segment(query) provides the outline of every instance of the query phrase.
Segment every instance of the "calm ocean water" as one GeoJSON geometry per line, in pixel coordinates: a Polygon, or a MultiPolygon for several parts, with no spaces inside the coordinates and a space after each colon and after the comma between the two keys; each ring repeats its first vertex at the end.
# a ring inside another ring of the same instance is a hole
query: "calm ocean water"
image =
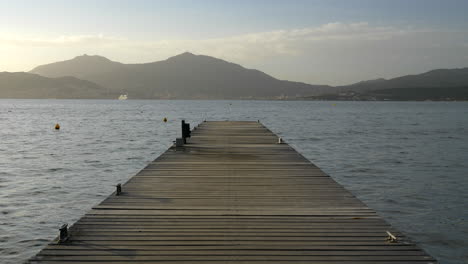
{"type": "Polygon", "coordinates": [[[46,243],[57,235],[57,228],[63,223],[72,223],[113,191],[116,183],[125,181],[168,148],[179,134],[180,120],[184,118],[193,125],[205,120],[259,120],[279,135],[389,221],[392,225],[404,232],[428,252],[443,263],[468,263],[468,102],[298,102],[276,101],[159,101],[39,100],[0,100],[0,263],[21,263],[39,251],[46,243]],[[53,128],[57,121],[63,128],[57,132],[53,128]],[[164,117],[169,119],[168,123],[161,122],[164,117]]]}

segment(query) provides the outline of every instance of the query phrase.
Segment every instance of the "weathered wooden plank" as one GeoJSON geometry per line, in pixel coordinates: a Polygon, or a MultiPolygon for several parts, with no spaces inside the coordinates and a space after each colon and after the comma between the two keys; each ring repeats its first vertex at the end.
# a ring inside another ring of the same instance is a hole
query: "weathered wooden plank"
{"type": "Polygon", "coordinates": [[[324,252],[333,251],[417,251],[417,253],[421,253],[418,247],[411,245],[404,245],[397,247],[383,245],[379,246],[363,245],[365,246],[353,245],[343,245],[339,246],[325,245],[321,246],[315,245],[291,245],[287,244],[283,245],[259,245],[256,247],[252,247],[252,245],[238,245],[234,244],[230,245],[185,245],[179,246],[175,245],[171,246],[157,245],[152,246],[148,245],[81,245],[77,243],[72,245],[50,245],[46,250],[62,250],[66,251],[75,250],[144,250],[167,251],[190,250],[271,250],[304,250],[317,251],[319,250],[324,252]]]}
{"type": "Polygon", "coordinates": [[[185,249],[172,250],[162,249],[158,250],[152,249],[147,250],[137,249],[96,249],[82,248],[80,249],[58,249],[47,249],[42,252],[44,256],[80,256],[84,255],[89,256],[159,256],[178,256],[183,255],[202,256],[231,256],[235,255],[250,256],[267,256],[271,255],[278,256],[326,256],[330,255],[341,256],[377,256],[421,256],[425,253],[418,250],[394,251],[396,250],[381,250],[377,251],[373,250],[295,250],[284,250],[280,249],[274,250],[248,249],[244,250],[234,249],[231,250],[210,248],[201,250],[185,249]]]}
{"type": "Polygon", "coordinates": [[[393,255],[353,255],[343,256],[337,255],[315,256],[302,256],[280,255],[254,255],[250,256],[244,255],[228,255],[224,256],[212,255],[201,256],[197,255],[135,255],[117,256],[113,255],[109,256],[90,256],[85,254],[78,256],[61,256],[57,255],[51,256],[43,254],[36,256],[35,260],[75,261],[79,260],[84,261],[94,261],[98,260],[109,261],[172,261],[192,261],[196,260],[205,261],[231,261],[236,260],[253,261],[257,260],[294,261],[323,261],[327,260],[342,261],[346,261],[350,259],[357,261],[392,261],[425,261],[432,260],[432,258],[426,255],[415,256],[393,255]]]}
{"type": "MultiPolygon", "coordinates": [[[[359,264],[366,263],[393,264],[423,263],[428,264],[432,264],[437,262],[425,260],[413,260],[409,261],[405,260],[392,260],[388,261],[384,260],[375,260],[365,261],[361,260],[357,261],[346,261],[340,260],[336,261],[332,260],[313,260],[312,264],[313,263],[321,263],[325,264],[336,263],[350,263],[354,264],[359,263],[359,264]]],[[[35,261],[31,263],[51,263],[55,264],[62,263],[75,263],[73,264],[82,263],[90,264],[99,263],[129,263],[129,261],[133,264],[134,260],[123,260],[121,261],[117,260],[83,261],[77,261],[73,260],[73,262],[65,261],[46,261],[42,262],[35,261]]],[[[225,260],[220,263],[231,263],[239,263],[246,264],[257,263],[291,263],[291,261],[280,260],[276,261],[272,260],[240,260],[233,258],[228,259],[230,260],[225,260]]],[[[220,262],[219,260],[182,260],[184,261],[173,260],[165,261],[167,260],[162,260],[155,263],[161,264],[174,264],[201,263],[220,262]]],[[[141,261],[139,260],[134,262],[141,264],[154,263],[156,262],[151,260],[147,261],[145,260],[141,261]]],[[[302,264],[307,263],[311,263],[311,260],[302,261],[300,260],[294,260],[293,263],[297,263],[302,264]]]]}
{"type": "MultiPolygon", "coordinates": [[[[39,264],[37,263],[44,264],[73,263],[74,264],[100,264],[104,263],[111,264],[116,264],[127,263],[123,261],[105,261],[107,262],[99,261],[74,261],[70,262],[66,261],[36,261],[34,260],[29,263],[39,264]]],[[[235,263],[244,264],[283,264],[287,262],[281,260],[277,261],[273,260],[265,260],[267,261],[259,260],[235,260],[235,263]]],[[[158,261],[157,264],[205,264],[208,262],[204,260],[195,260],[191,261],[158,261]]],[[[340,264],[344,263],[349,264],[362,264],[362,261],[344,261],[342,260],[338,261],[324,260],[322,261],[314,261],[313,264],[340,264]]],[[[387,264],[408,264],[408,261],[387,261],[383,260],[379,261],[374,260],[372,263],[387,264]]],[[[412,261],[409,263],[432,264],[437,262],[424,260],[422,261],[412,261]]],[[[138,261],[138,264],[151,264],[156,263],[153,261],[138,261]]],[[[308,264],[312,262],[308,261],[294,261],[295,264],[308,264]]],[[[231,260],[230,263],[234,263],[234,260],[231,260]]]]}
{"type": "Polygon", "coordinates": [[[165,246],[168,248],[175,246],[204,245],[212,246],[217,245],[217,246],[224,245],[239,245],[248,246],[252,248],[276,246],[293,247],[300,248],[306,246],[381,246],[392,247],[397,250],[401,249],[402,245],[407,246],[414,245],[407,242],[398,244],[396,243],[390,244],[386,241],[359,241],[349,240],[351,241],[335,240],[293,241],[272,240],[268,241],[240,240],[206,241],[202,240],[197,241],[195,240],[173,241],[170,240],[166,241],[160,241],[152,240],[148,241],[128,240],[121,241],[113,240],[106,241],[104,240],[80,240],[77,238],[68,243],[59,245],[55,242],[51,242],[48,246],[60,246],[64,247],[70,245],[83,245],[91,247],[98,246],[112,246],[116,245],[123,246],[127,245],[130,246],[165,246]]]}

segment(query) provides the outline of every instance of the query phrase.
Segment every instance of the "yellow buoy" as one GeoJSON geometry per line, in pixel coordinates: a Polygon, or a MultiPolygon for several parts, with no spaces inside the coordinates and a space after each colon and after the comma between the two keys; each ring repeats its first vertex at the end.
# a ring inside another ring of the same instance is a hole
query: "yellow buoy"
{"type": "Polygon", "coordinates": [[[58,130],[60,129],[60,125],[57,123],[56,122],[55,129],[58,130]]]}
{"type": "Polygon", "coordinates": [[[166,117],[162,120],[166,123],[168,121],[166,117]]]}

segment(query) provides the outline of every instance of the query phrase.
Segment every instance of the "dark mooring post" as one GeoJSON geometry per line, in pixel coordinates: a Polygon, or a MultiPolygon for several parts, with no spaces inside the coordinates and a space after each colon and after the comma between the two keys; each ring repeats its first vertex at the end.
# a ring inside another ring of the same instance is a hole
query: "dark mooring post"
{"type": "Polygon", "coordinates": [[[116,185],[116,194],[117,196],[121,194],[122,190],[121,185],[120,183],[116,185]]]}
{"type": "Polygon", "coordinates": [[[62,243],[68,240],[68,224],[63,224],[59,229],[60,232],[59,237],[59,243],[62,243]]]}
{"type": "Polygon", "coordinates": [[[185,145],[186,143],[186,138],[190,138],[191,136],[190,125],[189,123],[185,123],[185,120],[183,120],[181,121],[182,127],[182,137],[185,145]]]}

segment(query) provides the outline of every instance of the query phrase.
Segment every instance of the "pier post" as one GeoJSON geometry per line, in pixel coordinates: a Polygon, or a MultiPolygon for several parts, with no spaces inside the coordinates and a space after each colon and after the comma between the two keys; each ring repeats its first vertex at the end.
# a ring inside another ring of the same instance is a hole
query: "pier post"
{"type": "Polygon", "coordinates": [[[63,224],[59,229],[60,232],[59,237],[59,243],[62,243],[68,240],[68,224],[63,224]]]}
{"type": "Polygon", "coordinates": [[[186,143],[186,138],[190,138],[191,136],[190,128],[190,124],[189,123],[185,123],[185,120],[182,120],[181,123],[182,133],[182,137],[185,145],[186,143]]]}

